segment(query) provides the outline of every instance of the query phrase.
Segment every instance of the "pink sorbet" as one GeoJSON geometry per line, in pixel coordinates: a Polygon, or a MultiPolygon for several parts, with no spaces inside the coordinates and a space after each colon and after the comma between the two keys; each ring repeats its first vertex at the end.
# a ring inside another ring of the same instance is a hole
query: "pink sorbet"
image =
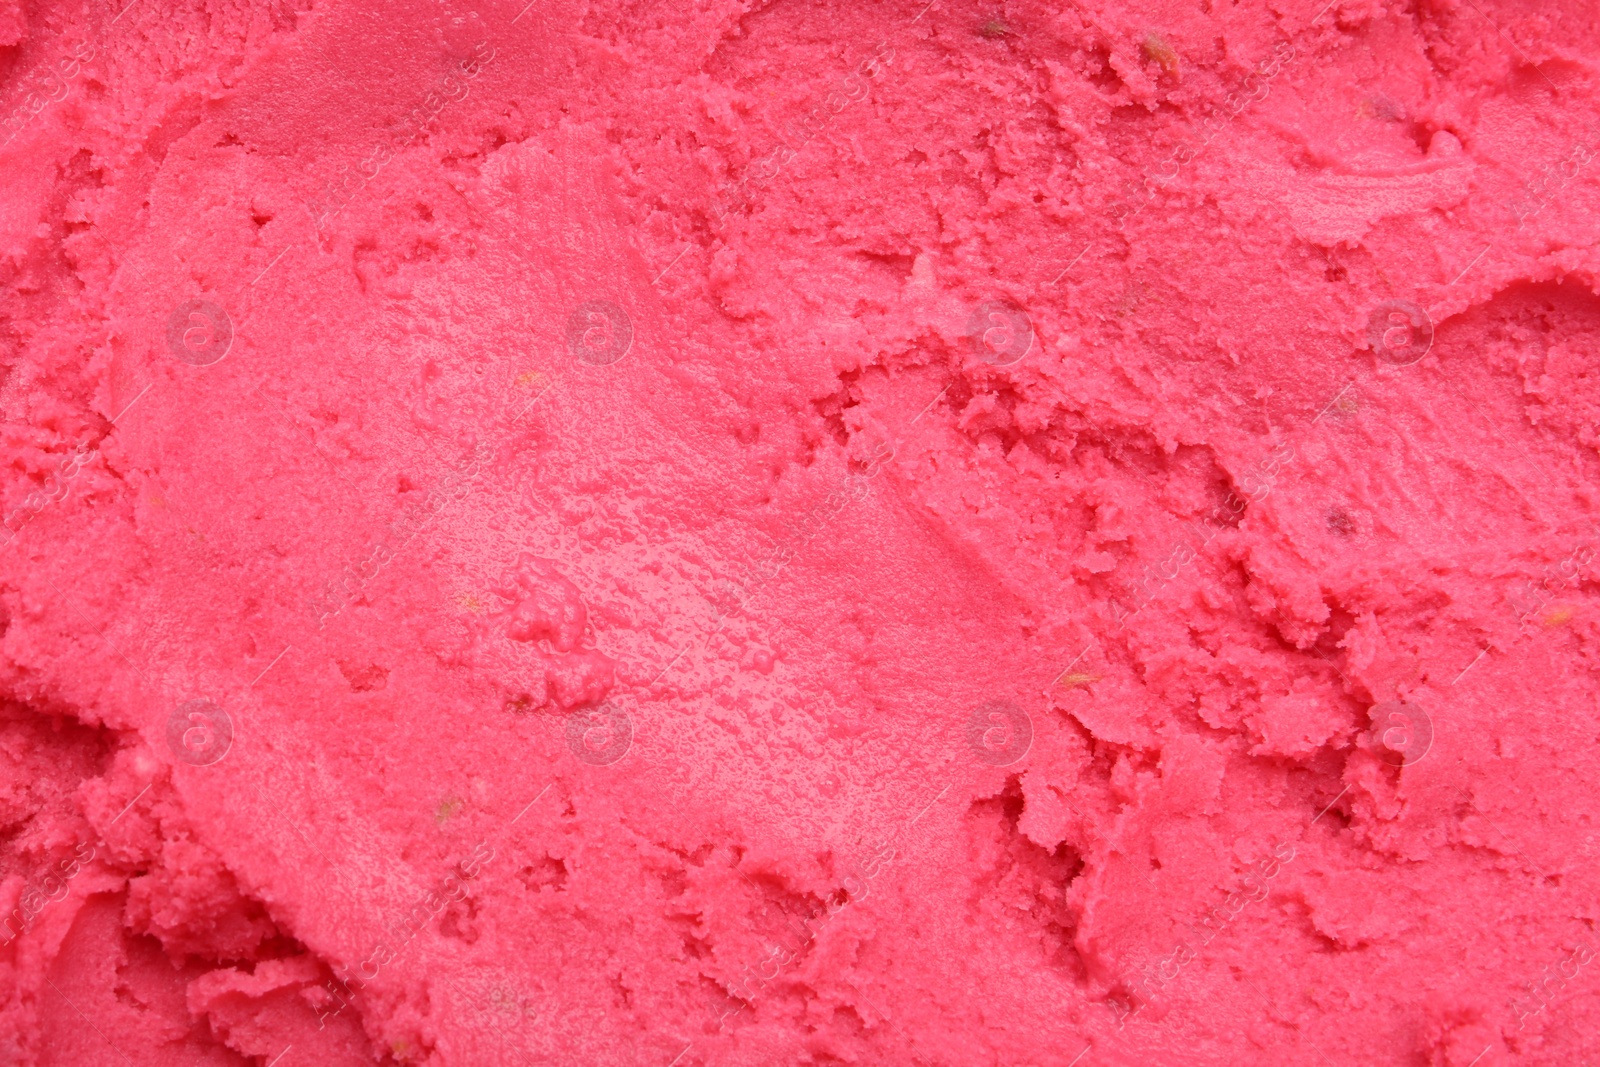
{"type": "Polygon", "coordinates": [[[0,0],[0,1064],[22,1067],[725,1067],[1505,1067],[1576,1067],[1600,1056],[1600,23],[1581,0],[702,1],[388,0],[0,0]]]}

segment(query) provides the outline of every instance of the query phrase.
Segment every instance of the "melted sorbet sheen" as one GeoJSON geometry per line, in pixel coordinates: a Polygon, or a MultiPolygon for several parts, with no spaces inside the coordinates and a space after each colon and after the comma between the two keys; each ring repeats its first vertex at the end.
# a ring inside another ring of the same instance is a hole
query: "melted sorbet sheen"
{"type": "Polygon", "coordinates": [[[1181,2],[722,0],[663,3],[0,0],[0,1063],[30,1065],[1240,1065],[1575,1065],[1600,1056],[1598,824],[1600,28],[1581,0],[1181,2]]]}

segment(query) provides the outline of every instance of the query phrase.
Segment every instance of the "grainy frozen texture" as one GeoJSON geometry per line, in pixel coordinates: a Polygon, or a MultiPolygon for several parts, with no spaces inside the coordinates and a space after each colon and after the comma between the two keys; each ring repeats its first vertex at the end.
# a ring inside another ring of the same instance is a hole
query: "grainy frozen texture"
{"type": "Polygon", "coordinates": [[[0,450],[0,917],[0,1062],[26,1064],[491,1064],[1567,1065],[1600,1056],[1596,630],[1600,26],[1580,0],[1196,4],[496,3],[66,3],[0,4],[0,450]]]}

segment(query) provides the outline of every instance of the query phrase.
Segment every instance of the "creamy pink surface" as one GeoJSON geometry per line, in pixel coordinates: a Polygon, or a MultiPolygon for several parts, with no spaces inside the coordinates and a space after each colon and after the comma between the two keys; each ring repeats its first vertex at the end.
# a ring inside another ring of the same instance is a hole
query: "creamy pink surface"
{"type": "Polygon", "coordinates": [[[0,344],[4,471],[0,483],[0,1062],[24,1064],[497,1064],[1560,1065],[1599,1057],[1596,575],[1600,32],[1586,3],[733,4],[58,4],[0,4],[0,344]]]}

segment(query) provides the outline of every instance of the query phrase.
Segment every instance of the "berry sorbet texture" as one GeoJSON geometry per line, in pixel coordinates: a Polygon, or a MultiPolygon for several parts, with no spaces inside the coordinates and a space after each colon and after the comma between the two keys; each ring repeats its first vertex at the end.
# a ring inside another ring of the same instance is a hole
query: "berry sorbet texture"
{"type": "Polygon", "coordinates": [[[0,1065],[778,1067],[1493,1067],[1600,1062],[1600,25],[1586,0],[694,0],[258,0],[0,0],[0,1065]]]}

